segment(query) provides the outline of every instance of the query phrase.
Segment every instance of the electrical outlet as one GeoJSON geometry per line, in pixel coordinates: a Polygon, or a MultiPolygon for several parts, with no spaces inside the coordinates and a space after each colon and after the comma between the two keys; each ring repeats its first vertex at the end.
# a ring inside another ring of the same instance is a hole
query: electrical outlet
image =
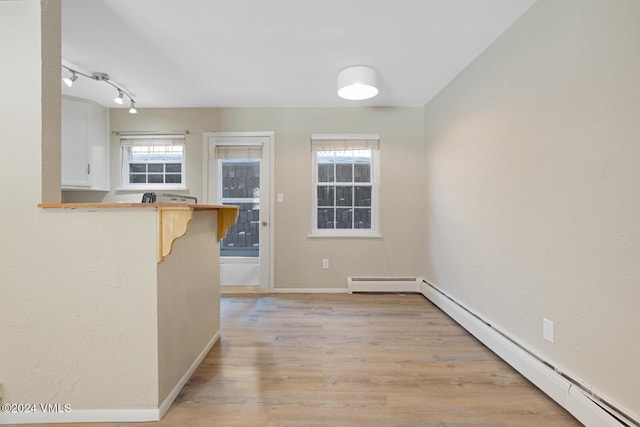
{"type": "Polygon", "coordinates": [[[548,319],[544,318],[543,319],[543,338],[548,341],[552,343],[554,342],[554,322],[548,319]]]}
{"type": "Polygon", "coordinates": [[[322,269],[329,269],[329,259],[322,259],[322,269]]]}

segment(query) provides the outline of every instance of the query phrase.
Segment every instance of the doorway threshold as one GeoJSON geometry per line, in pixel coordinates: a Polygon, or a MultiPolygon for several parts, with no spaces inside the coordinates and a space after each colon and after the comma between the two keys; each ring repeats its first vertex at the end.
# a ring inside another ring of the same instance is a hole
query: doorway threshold
{"type": "Polygon", "coordinates": [[[255,285],[221,285],[220,290],[221,288],[221,294],[255,294],[264,293],[260,289],[260,287],[255,285]]]}

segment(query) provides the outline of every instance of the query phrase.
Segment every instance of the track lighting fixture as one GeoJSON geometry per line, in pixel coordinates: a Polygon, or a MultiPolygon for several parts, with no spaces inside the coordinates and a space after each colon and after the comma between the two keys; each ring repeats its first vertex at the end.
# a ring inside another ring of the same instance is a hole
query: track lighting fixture
{"type": "Polygon", "coordinates": [[[117,104],[122,105],[124,104],[124,95],[128,96],[130,103],[129,113],[136,114],[137,110],[135,106],[136,99],[121,85],[111,80],[110,76],[104,73],[95,72],[91,74],[86,74],[77,70],[72,69],[62,64],[63,68],[71,72],[72,76],[63,78],[64,83],[68,86],[71,87],[79,75],[98,81],[103,81],[116,89],[118,93],[114,100],[117,104]]]}
{"type": "Polygon", "coordinates": [[[123,98],[123,92],[120,90],[118,90],[118,95],[114,100],[117,104],[122,105],[124,101],[123,98]]]}
{"type": "Polygon", "coordinates": [[[78,77],[77,76],[75,71],[70,71],[72,72],[72,76],[63,78],[63,81],[68,87],[72,87],[73,84],[78,77]]]}

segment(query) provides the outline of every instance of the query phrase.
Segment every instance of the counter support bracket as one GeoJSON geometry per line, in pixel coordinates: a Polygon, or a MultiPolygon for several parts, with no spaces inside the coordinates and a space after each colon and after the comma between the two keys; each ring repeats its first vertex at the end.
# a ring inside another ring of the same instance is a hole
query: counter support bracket
{"type": "Polygon", "coordinates": [[[160,207],[158,210],[158,248],[157,263],[163,261],[166,256],[170,254],[175,240],[187,232],[189,223],[193,216],[193,209],[186,207],[160,207]]]}

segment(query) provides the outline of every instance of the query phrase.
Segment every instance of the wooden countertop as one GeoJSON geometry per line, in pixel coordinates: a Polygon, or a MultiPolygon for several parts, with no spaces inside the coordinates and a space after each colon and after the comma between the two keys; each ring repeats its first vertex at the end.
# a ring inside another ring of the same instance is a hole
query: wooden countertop
{"type": "Polygon", "coordinates": [[[226,235],[228,229],[236,223],[239,211],[239,206],[195,204],[171,203],[42,203],[37,206],[46,209],[100,209],[123,208],[155,208],[158,213],[158,262],[162,261],[171,251],[174,240],[185,234],[193,215],[193,211],[218,211],[218,242],[226,235]]]}
{"type": "Polygon", "coordinates": [[[196,204],[174,203],[42,203],[38,204],[38,208],[54,208],[75,209],[79,209],[83,208],[87,209],[102,208],[142,208],[188,207],[198,211],[203,210],[228,209],[237,210],[238,206],[220,205],[196,204]]]}

